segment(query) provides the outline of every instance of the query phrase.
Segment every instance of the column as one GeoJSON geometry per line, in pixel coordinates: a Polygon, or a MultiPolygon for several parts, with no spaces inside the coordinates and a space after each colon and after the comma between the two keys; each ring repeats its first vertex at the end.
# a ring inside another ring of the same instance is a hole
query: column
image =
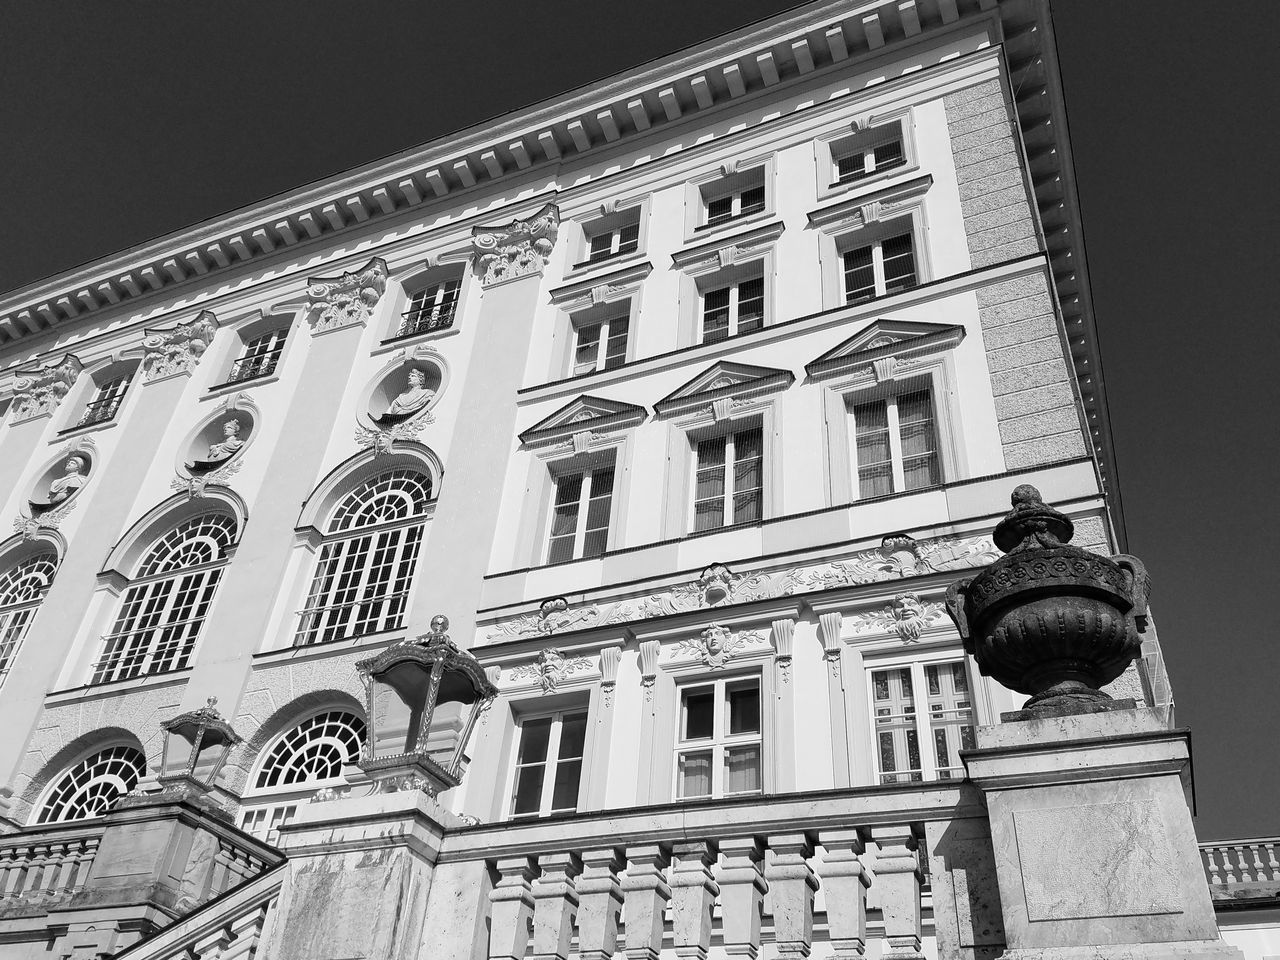
{"type": "Polygon", "coordinates": [[[760,839],[755,837],[740,837],[721,841],[720,848],[723,860],[718,876],[722,911],[722,936],[725,953],[732,957],[744,957],[755,960],[759,952],[764,894],[769,890],[760,867],[765,853],[760,839]]]}
{"type": "Polygon", "coordinates": [[[835,960],[856,960],[864,955],[866,940],[866,893],[871,881],[860,859],[865,847],[863,832],[857,829],[841,829],[822,832],[821,841],[826,852],[823,864],[823,879],[829,934],[835,960]]]}
{"type": "Polygon", "coordinates": [[[617,872],[625,867],[625,860],[620,850],[612,848],[582,851],[581,858],[583,868],[576,885],[579,901],[578,921],[579,953],[580,960],[611,960],[617,948],[617,939],[619,915],[623,905],[623,895],[617,872]]]}
{"type": "Polygon", "coordinates": [[[531,882],[538,874],[538,866],[532,857],[515,857],[498,860],[495,867],[500,879],[489,895],[491,904],[490,914],[491,920],[489,951],[489,960],[523,960],[529,939],[529,924],[533,913],[534,901],[531,890],[531,882]]]}
{"type": "Polygon", "coordinates": [[[622,883],[626,916],[625,953],[628,960],[658,960],[661,952],[664,927],[664,910],[673,893],[665,880],[665,871],[670,862],[670,854],[665,846],[658,844],[644,844],[628,849],[628,867],[622,883]]]}
{"type": "Polygon", "coordinates": [[[879,848],[875,866],[875,881],[880,894],[887,950],[883,954],[884,960],[924,960],[921,950],[921,886],[923,878],[918,859],[918,843],[916,830],[910,825],[873,828],[872,836],[879,848]]]}
{"type": "Polygon", "coordinates": [[[705,841],[688,841],[675,844],[673,848],[675,863],[671,876],[673,924],[675,949],[678,957],[706,960],[709,948],[712,923],[712,911],[719,888],[712,876],[711,867],[717,861],[717,848],[714,843],[705,841]]]}
{"type": "Polygon", "coordinates": [[[804,958],[809,955],[812,943],[814,894],[818,888],[818,881],[808,860],[814,854],[814,844],[807,833],[771,835],[769,844],[774,853],[773,861],[766,867],[765,876],[771,890],[776,948],[779,956],[804,958]]]}
{"type": "Polygon", "coordinates": [[[567,960],[579,903],[573,879],[582,871],[582,864],[575,853],[554,853],[541,856],[538,861],[543,874],[533,888],[534,914],[534,960],[567,960]]]}

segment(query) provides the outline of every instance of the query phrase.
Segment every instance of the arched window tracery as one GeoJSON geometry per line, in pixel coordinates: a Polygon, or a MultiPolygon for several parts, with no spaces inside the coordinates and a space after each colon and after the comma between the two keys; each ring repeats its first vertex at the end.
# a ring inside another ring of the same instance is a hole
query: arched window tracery
{"type": "Polygon", "coordinates": [[[0,572],[0,684],[2,684],[28,630],[51,583],[57,567],[57,554],[51,549],[26,558],[0,572]]]}
{"type": "Polygon", "coordinates": [[[100,683],[180,670],[187,666],[221,579],[228,550],[234,545],[238,529],[237,521],[227,514],[210,512],[185,519],[158,537],[142,558],[126,592],[111,633],[104,638],[103,653],[94,668],[92,683],[100,683]]]}
{"type": "Polygon", "coordinates": [[[343,768],[358,759],[365,728],[364,720],[349,709],[333,708],[311,715],[279,735],[263,750],[242,801],[240,822],[243,829],[271,843],[277,840],[279,827],[291,819],[298,806],[319,789],[344,783],[343,768]]]}
{"type": "Polygon", "coordinates": [[[36,820],[38,824],[59,823],[103,816],[117,798],[134,790],[146,769],[145,755],[135,746],[122,744],[108,747],[84,757],[70,767],[56,779],[40,805],[36,820]]]}
{"type": "Polygon", "coordinates": [[[328,520],[316,570],[300,621],[295,644],[304,645],[396,629],[401,627],[433,492],[431,478],[423,472],[399,466],[366,479],[340,501],[328,520]]]}

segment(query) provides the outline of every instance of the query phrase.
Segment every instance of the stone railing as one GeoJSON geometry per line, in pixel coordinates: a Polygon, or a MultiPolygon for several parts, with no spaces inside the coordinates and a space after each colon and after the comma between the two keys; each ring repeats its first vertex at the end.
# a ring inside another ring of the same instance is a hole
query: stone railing
{"type": "MultiPolygon", "coordinates": [[[[958,783],[888,791],[847,791],[642,808],[457,829],[444,835],[433,885],[463,889],[477,882],[487,888],[480,919],[487,915],[489,958],[515,960],[525,956],[607,958],[624,951],[629,957],[657,957],[665,948],[680,956],[705,956],[713,945],[729,955],[756,956],[763,939],[782,956],[807,956],[816,941],[840,957],[860,955],[871,940],[871,955],[915,955],[933,930],[925,835],[931,823],[937,831],[959,819],[979,819],[984,813],[970,787],[958,783]]],[[[448,953],[446,943],[423,945],[448,953]]],[[[426,924],[432,930],[433,895],[426,924]]],[[[475,927],[480,938],[486,923],[475,927]]]]}
{"type": "Polygon", "coordinates": [[[83,889],[103,835],[104,827],[100,820],[90,825],[57,825],[0,837],[0,917],[30,911],[41,911],[66,900],[83,889]]]}
{"type": "Polygon", "coordinates": [[[1200,850],[1215,907],[1246,906],[1255,905],[1260,901],[1280,901],[1280,838],[1255,838],[1201,843],[1200,850]]]}

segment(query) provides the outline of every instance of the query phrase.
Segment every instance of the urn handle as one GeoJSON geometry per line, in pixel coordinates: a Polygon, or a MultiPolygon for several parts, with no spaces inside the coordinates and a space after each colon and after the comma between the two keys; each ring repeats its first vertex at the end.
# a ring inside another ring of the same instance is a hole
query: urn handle
{"type": "Polygon", "coordinates": [[[1145,632],[1148,620],[1148,599],[1150,591],[1150,578],[1144,564],[1136,557],[1124,554],[1111,556],[1111,560],[1120,568],[1124,576],[1126,589],[1133,603],[1132,613],[1139,632],[1145,632]]]}

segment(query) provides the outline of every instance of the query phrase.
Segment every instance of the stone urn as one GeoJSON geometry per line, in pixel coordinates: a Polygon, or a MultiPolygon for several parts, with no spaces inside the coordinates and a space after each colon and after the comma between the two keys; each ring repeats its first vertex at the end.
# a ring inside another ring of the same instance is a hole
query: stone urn
{"type": "Polygon", "coordinates": [[[1005,720],[1101,711],[1133,706],[1133,701],[1115,701],[1098,688],[1118,678],[1141,651],[1141,634],[1146,627],[1149,580],[1142,562],[1126,554],[1107,558],[1069,544],[1074,532],[1072,521],[1043,502],[1036,487],[1021,484],[1012,492],[1012,509],[994,530],[994,543],[1005,555],[973,578],[953,582],[946,595],[946,608],[957,626],[967,652],[975,657],[981,673],[1020,693],[1031,695],[1022,712],[1004,716],[1005,720]]]}

